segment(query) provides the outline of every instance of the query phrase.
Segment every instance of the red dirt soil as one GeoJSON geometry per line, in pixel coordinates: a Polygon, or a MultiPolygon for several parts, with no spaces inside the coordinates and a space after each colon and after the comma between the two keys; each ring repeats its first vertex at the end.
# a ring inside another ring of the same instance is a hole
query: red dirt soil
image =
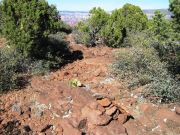
{"type": "Polygon", "coordinates": [[[147,103],[139,94],[140,89],[130,92],[122,82],[120,82],[111,76],[109,72],[109,67],[113,60],[113,53],[118,50],[102,46],[93,48],[88,48],[82,45],[75,44],[71,34],[66,38],[70,43],[70,48],[74,51],[78,50],[82,52],[84,57],[82,60],[78,60],[65,66],[57,71],[45,76],[36,76],[32,78],[31,85],[24,89],[19,91],[15,91],[0,95],[0,135],[162,135],[180,135],[180,109],[179,105],[162,105],[158,106],[151,103],[147,103]],[[70,87],[69,82],[74,79],[78,79],[83,85],[83,87],[75,88],[70,87]]]}

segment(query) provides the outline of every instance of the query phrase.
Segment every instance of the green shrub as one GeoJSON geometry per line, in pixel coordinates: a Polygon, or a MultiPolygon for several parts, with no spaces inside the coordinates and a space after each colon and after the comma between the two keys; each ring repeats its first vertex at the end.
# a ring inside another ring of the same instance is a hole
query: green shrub
{"type": "Polygon", "coordinates": [[[80,43],[85,43],[87,45],[94,46],[100,43],[104,43],[103,42],[102,38],[103,40],[102,32],[106,25],[110,15],[104,10],[103,9],[99,7],[97,9],[96,7],[91,10],[90,11],[90,18],[89,18],[84,22],[79,22],[76,27],[75,25],[75,30],[77,31],[75,35],[76,41],[80,43]]]}
{"type": "Polygon", "coordinates": [[[150,97],[159,97],[158,99],[162,102],[168,102],[179,101],[180,97],[180,86],[178,82],[174,80],[168,72],[166,68],[166,64],[161,62],[158,55],[154,49],[150,48],[144,48],[135,47],[128,49],[124,50],[122,49],[118,52],[116,56],[116,60],[112,66],[113,72],[118,78],[124,81],[130,82],[129,85],[130,88],[134,88],[140,86],[145,86],[145,89],[144,94],[149,96],[150,97]]]}
{"type": "Polygon", "coordinates": [[[55,6],[50,5],[44,0],[3,0],[0,5],[1,19],[2,24],[1,22],[2,33],[5,37],[10,43],[10,45],[13,45],[20,51],[25,55],[28,55],[32,53],[38,53],[39,50],[35,50],[36,46],[38,45],[42,45],[41,40],[47,37],[50,33],[54,33],[61,28],[60,27],[59,15],[55,6]]]}
{"type": "Polygon", "coordinates": [[[82,87],[82,85],[80,81],[76,79],[72,79],[74,80],[70,80],[69,84],[71,88],[72,87],[74,88],[81,87],[82,87]]]}
{"type": "Polygon", "coordinates": [[[90,33],[85,32],[81,32],[75,31],[73,33],[75,41],[77,44],[85,44],[87,46],[91,46],[91,38],[89,34],[90,33]]]}
{"type": "Polygon", "coordinates": [[[31,61],[31,66],[29,67],[30,69],[30,74],[33,75],[42,75],[46,74],[50,72],[50,63],[48,61],[44,60],[34,60],[36,61],[31,61]]]}
{"type": "Polygon", "coordinates": [[[170,11],[174,14],[172,16],[174,24],[174,27],[177,32],[180,32],[180,0],[170,0],[170,11]]]}
{"type": "Polygon", "coordinates": [[[140,7],[129,4],[125,4],[122,8],[114,10],[111,15],[108,21],[106,26],[103,30],[102,34],[104,37],[105,42],[108,46],[113,47],[122,47],[124,42],[126,37],[128,36],[130,32],[138,32],[147,29],[148,20],[147,17],[140,8],[140,7]]]}
{"type": "Polygon", "coordinates": [[[60,21],[60,26],[59,31],[63,32],[67,34],[70,34],[72,31],[72,27],[71,26],[67,24],[62,21],[60,21]]]}
{"type": "Polygon", "coordinates": [[[148,38],[155,39],[154,42],[152,39],[152,43],[148,45],[150,45],[154,47],[158,53],[158,54],[161,59],[161,61],[164,61],[168,63],[168,67],[169,71],[176,76],[179,74],[180,74],[180,44],[179,40],[180,38],[180,34],[176,32],[173,28],[174,24],[169,20],[165,19],[164,15],[159,11],[156,11],[152,21],[152,26],[151,26],[149,31],[152,31],[152,35],[148,38]]]}
{"type": "Polygon", "coordinates": [[[61,67],[65,62],[66,64],[66,59],[67,55],[70,55],[71,53],[68,47],[68,43],[64,40],[66,35],[64,33],[58,32],[60,33],[48,35],[48,39],[44,40],[44,46],[39,48],[35,48],[39,50],[39,51],[38,55],[36,52],[33,56],[35,57],[28,57],[23,55],[19,50],[15,48],[10,46],[6,46],[1,49],[0,50],[0,92],[2,92],[13,89],[18,89],[25,86],[28,82],[29,78],[33,75],[40,75],[48,73],[51,69],[61,67]]]}
{"type": "Polygon", "coordinates": [[[0,63],[1,61],[0,68],[0,92],[3,92],[14,89],[19,89],[27,85],[29,81],[29,78],[33,75],[37,75],[44,74],[50,71],[50,65],[49,61],[45,60],[40,60],[34,59],[34,60],[29,57],[25,57],[22,53],[17,50],[18,49],[10,48],[9,46],[2,49],[0,49],[0,63]]]}
{"type": "Polygon", "coordinates": [[[84,22],[80,21],[75,27],[73,33],[75,41],[77,44],[85,44],[87,46],[91,46],[92,38],[90,35],[89,28],[87,22],[84,22]]]}
{"type": "Polygon", "coordinates": [[[20,88],[22,85],[23,87],[26,82],[26,77],[28,77],[26,73],[28,73],[29,72],[30,60],[25,58],[21,53],[16,50],[15,50],[11,48],[5,48],[0,50],[0,85],[0,92],[6,91],[7,90],[20,88]]]}
{"type": "MultiPolygon", "coordinates": [[[[180,74],[180,44],[177,38],[176,37],[176,33],[172,33],[172,31],[170,30],[165,30],[167,35],[171,35],[167,38],[164,37],[165,33],[163,32],[162,36],[159,34],[155,34],[151,29],[145,31],[139,32],[133,33],[135,32],[130,33],[126,39],[122,46],[137,47],[144,48],[142,47],[149,48],[154,48],[157,53],[161,61],[167,63],[166,68],[167,66],[168,72],[169,70],[174,77],[178,77],[180,74]]],[[[159,27],[158,28],[159,30],[159,27]]]]}
{"type": "Polygon", "coordinates": [[[37,47],[36,50],[38,50],[38,53],[35,53],[31,56],[33,56],[34,61],[44,61],[42,62],[46,65],[45,68],[48,64],[49,69],[55,69],[59,68],[65,63],[65,59],[67,55],[71,54],[70,50],[69,49],[68,43],[69,42],[65,41],[65,34],[60,32],[55,34],[50,34],[47,38],[42,41],[41,44],[43,44],[43,46],[35,46],[37,47]]]}
{"type": "Polygon", "coordinates": [[[167,62],[167,69],[171,72],[174,77],[178,77],[180,74],[180,43],[178,41],[168,40],[164,42],[160,41],[155,44],[154,43],[154,48],[157,50],[158,54],[161,59],[161,61],[163,61],[167,62]]]}
{"type": "Polygon", "coordinates": [[[109,14],[102,9],[100,8],[93,8],[90,12],[90,18],[85,22],[79,22],[76,28],[81,34],[77,34],[80,35],[76,38],[80,41],[81,36],[83,40],[89,38],[91,39],[91,44],[95,45],[100,44],[105,44],[110,47],[122,47],[122,43],[124,43],[124,39],[127,37],[130,32],[136,32],[141,31],[147,29],[148,25],[148,21],[147,17],[140,8],[140,7],[129,4],[124,4],[123,8],[112,10],[114,11],[110,14],[109,14]]]}

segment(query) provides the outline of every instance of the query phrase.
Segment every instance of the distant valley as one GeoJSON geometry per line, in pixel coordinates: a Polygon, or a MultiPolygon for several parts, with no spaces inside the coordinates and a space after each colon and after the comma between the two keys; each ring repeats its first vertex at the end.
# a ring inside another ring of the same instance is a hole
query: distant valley
{"type": "MultiPolygon", "coordinates": [[[[86,20],[89,16],[89,12],[87,11],[60,11],[61,19],[68,24],[72,26],[73,26],[79,22],[80,21],[86,20]]],[[[164,15],[165,13],[166,18],[169,19],[171,18],[171,13],[166,9],[146,9],[148,10],[143,10],[146,15],[147,15],[149,19],[152,19],[153,15],[154,17],[154,13],[156,10],[160,10],[164,15]]]]}

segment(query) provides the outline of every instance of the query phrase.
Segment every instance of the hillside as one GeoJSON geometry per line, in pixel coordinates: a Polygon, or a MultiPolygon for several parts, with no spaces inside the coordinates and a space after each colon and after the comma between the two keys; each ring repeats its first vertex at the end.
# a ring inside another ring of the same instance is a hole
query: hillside
{"type": "Polygon", "coordinates": [[[108,135],[158,135],[162,134],[169,135],[171,134],[176,135],[180,134],[180,116],[179,118],[180,110],[179,105],[175,104],[159,106],[145,101],[140,95],[142,87],[131,92],[125,87],[124,82],[120,82],[111,76],[109,74],[108,66],[113,62],[113,54],[119,49],[113,49],[106,47],[102,47],[88,48],[83,45],[79,45],[74,43],[73,35],[68,35],[67,40],[70,44],[71,51],[78,52],[76,56],[81,59],[68,64],[62,68],[45,76],[34,76],[31,81],[31,85],[25,89],[19,91],[15,91],[0,95],[0,135],[18,135],[22,134],[31,135],[108,135]],[[82,84],[75,88],[69,86],[69,82],[74,79],[78,79],[82,84]]]}

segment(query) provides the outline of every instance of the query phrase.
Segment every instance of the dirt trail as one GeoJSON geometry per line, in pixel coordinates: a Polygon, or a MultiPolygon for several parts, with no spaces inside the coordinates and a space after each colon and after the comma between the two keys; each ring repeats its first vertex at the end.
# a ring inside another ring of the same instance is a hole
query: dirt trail
{"type": "Polygon", "coordinates": [[[124,84],[118,81],[109,74],[109,67],[113,60],[113,52],[117,50],[106,47],[87,48],[83,45],[79,45],[75,44],[72,35],[68,35],[67,40],[69,41],[71,50],[80,52],[82,53],[77,53],[83,55],[83,59],[67,64],[63,68],[49,74],[49,75],[32,78],[31,85],[24,90],[12,92],[0,96],[0,135],[44,135],[161,135],[180,135],[180,111],[178,105],[158,106],[150,103],[146,103],[139,93],[141,89],[131,92],[126,88],[124,84]],[[69,86],[69,82],[74,79],[79,80],[83,85],[83,87],[73,88],[69,86]]]}

